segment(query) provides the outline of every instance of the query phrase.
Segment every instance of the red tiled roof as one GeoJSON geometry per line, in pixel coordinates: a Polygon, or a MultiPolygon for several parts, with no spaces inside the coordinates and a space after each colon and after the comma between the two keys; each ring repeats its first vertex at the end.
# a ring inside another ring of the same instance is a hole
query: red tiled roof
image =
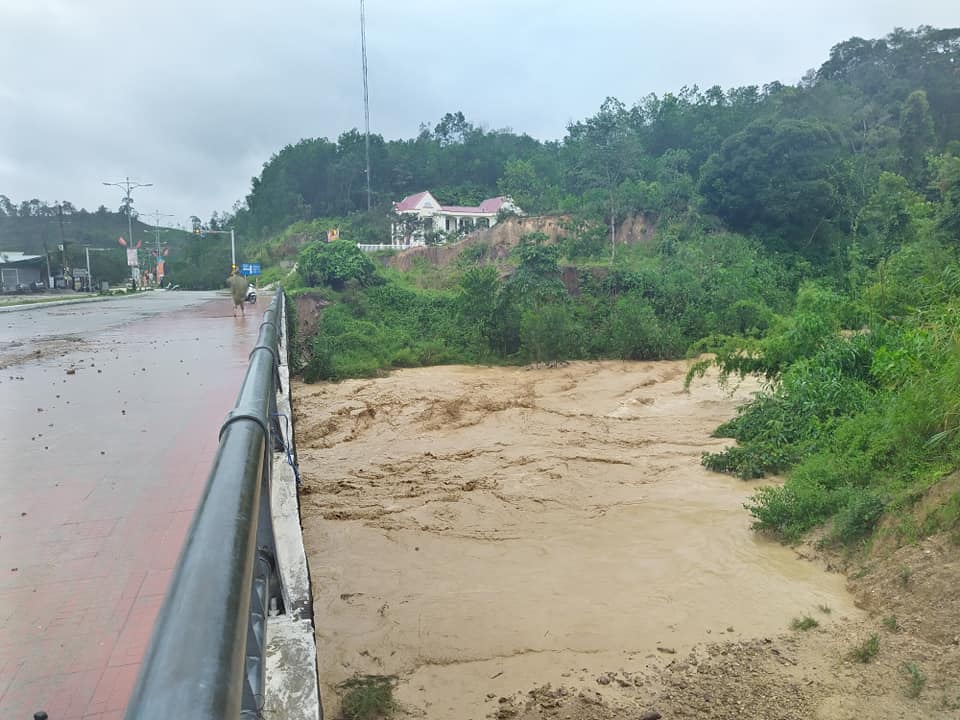
{"type": "Polygon", "coordinates": [[[406,197],[394,206],[397,211],[406,211],[415,210],[417,205],[428,193],[428,191],[425,191],[412,195],[406,197]]]}
{"type": "MultiPolygon", "coordinates": [[[[483,200],[479,206],[439,206],[439,210],[443,212],[463,214],[490,214],[497,213],[507,200],[507,198],[503,196],[483,200]]],[[[419,203],[428,193],[428,190],[408,196],[399,202],[394,204],[395,210],[399,212],[408,211],[414,211],[419,203]]]]}
{"type": "Polygon", "coordinates": [[[499,197],[486,199],[480,205],[480,211],[487,213],[494,213],[498,212],[502,205],[506,202],[506,198],[502,196],[499,197]]]}

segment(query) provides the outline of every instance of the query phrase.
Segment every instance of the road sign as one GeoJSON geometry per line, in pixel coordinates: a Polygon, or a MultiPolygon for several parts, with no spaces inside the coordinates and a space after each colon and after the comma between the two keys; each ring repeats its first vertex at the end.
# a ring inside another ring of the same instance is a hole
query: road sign
{"type": "Polygon", "coordinates": [[[261,268],[260,264],[242,263],[240,267],[240,273],[245,276],[260,275],[261,273],[261,268]]]}

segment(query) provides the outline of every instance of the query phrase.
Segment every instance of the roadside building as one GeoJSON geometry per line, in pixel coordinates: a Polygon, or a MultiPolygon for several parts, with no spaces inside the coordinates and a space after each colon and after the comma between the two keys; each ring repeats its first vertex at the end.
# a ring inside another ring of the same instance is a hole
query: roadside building
{"type": "Polygon", "coordinates": [[[44,255],[30,255],[17,251],[0,251],[0,291],[5,293],[33,289],[42,284],[44,272],[43,267],[44,255]]]}
{"type": "Polygon", "coordinates": [[[442,206],[428,190],[407,197],[394,204],[394,211],[399,218],[391,226],[391,243],[395,246],[420,245],[425,244],[427,238],[434,234],[455,235],[495,225],[501,212],[507,211],[516,214],[522,214],[520,208],[516,206],[510,198],[503,196],[486,199],[477,206],[442,206]]]}

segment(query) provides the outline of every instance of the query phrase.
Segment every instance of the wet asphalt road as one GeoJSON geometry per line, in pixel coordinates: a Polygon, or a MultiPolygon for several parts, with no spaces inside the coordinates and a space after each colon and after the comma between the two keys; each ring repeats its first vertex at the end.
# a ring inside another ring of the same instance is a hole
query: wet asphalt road
{"type": "Polygon", "coordinates": [[[154,292],[141,296],[0,314],[0,718],[26,718],[43,708],[52,720],[120,718],[133,683],[157,612],[216,449],[219,426],[236,398],[267,299],[235,319],[228,296],[209,293],[154,292]]]}

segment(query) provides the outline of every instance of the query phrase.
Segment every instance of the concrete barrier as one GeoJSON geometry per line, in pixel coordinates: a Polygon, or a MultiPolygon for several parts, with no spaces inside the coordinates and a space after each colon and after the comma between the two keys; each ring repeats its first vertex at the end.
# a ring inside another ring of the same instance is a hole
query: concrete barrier
{"type": "MultiPolygon", "coordinates": [[[[302,533],[296,475],[286,452],[274,452],[271,502],[278,563],[284,591],[285,615],[269,618],[267,626],[266,696],[264,700],[263,717],[287,720],[322,720],[322,707],[320,702],[311,586],[302,533]]],[[[277,397],[277,411],[280,416],[280,425],[284,445],[295,458],[292,409],[289,384],[290,374],[287,358],[288,338],[284,330],[279,349],[279,374],[282,391],[277,397]]],[[[281,320],[282,328],[286,329],[286,308],[284,304],[281,320]]]]}

